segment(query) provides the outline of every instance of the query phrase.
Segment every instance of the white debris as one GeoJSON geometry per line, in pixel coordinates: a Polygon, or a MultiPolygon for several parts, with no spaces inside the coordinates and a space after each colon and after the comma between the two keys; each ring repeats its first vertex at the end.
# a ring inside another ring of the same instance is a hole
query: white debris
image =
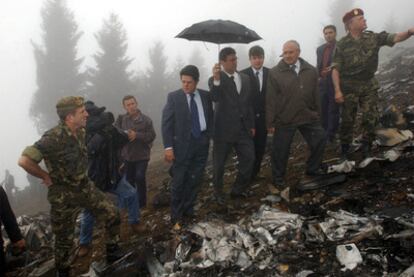
{"type": "Polygon", "coordinates": [[[336,251],[336,255],[339,262],[344,266],[343,271],[349,270],[353,270],[359,263],[362,263],[362,257],[358,249],[355,244],[347,244],[345,245],[341,245],[337,246],[336,251]]]}

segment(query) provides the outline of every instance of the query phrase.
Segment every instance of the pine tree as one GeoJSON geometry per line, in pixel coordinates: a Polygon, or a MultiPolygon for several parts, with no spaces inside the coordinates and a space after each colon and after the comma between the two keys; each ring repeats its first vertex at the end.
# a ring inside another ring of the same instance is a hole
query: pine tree
{"type": "MultiPolygon", "coordinates": [[[[208,88],[208,86],[207,81],[211,74],[209,70],[207,68],[205,64],[205,60],[199,48],[197,46],[192,52],[189,59],[189,63],[198,67],[200,74],[200,78],[198,86],[200,88],[204,88],[204,89],[208,88]]],[[[210,66],[213,67],[213,64],[210,66]]]]}
{"type": "MultiPolygon", "coordinates": [[[[173,89],[169,85],[169,74],[167,70],[167,58],[164,52],[164,44],[160,41],[156,41],[153,46],[149,51],[150,66],[145,75],[139,79],[140,90],[144,90],[141,92],[142,100],[138,98],[140,109],[149,116],[150,116],[153,122],[155,131],[159,134],[161,118],[161,112],[166,100],[167,94],[173,89]]],[[[161,138],[158,134],[157,139],[161,138]]]]}
{"type": "Polygon", "coordinates": [[[128,68],[133,60],[125,55],[128,48],[127,35],[123,25],[116,14],[110,14],[108,19],[104,20],[102,29],[95,35],[97,41],[100,49],[93,57],[96,63],[96,68],[89,68],[88,85],[87,91],[90,98],[98,105],[103,105],[113,112],[120,113],[122,110],[121,100],[123,96],[130,94],[134,94],[136,90],[135,86],[131,79],[132,73],[128,68]]]}
{"type": "Polygon", "coordinates": [[[55,107],[56,103],[61,97],[71,95],[79,95],[83,89],[84,79],[84,75],[78,71],[83,59],[77,58],[77,43],[83,32],[78,32],[78,28],[72,12],[68,9],[64,0],[47,0],[41,12],[43,33],[42,40],[43,44],[40,45],[33,42],[35,60],[37,67],[37,89],[32,99],[30,114],[40,134],[57,123],[58,119],[55,107]]]}

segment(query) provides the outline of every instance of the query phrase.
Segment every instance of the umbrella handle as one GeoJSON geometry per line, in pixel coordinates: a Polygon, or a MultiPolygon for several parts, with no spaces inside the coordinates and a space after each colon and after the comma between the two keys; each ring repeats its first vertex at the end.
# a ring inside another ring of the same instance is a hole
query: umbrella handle
{"type": "Polygon", "coordinates": [[[220,65],[220,44],[218,44],[218,62],[220,65]]]}

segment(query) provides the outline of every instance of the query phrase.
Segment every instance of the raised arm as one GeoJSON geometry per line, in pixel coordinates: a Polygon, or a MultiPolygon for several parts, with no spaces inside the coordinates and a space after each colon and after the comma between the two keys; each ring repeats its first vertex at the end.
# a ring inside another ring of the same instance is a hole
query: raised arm
{"type": "Polygon", "coordinates": [[[396,33],[395,37],[394,38],[394,43],[398,43],[407,40],[409,38],[413,35],[414,35],[414,27],[407,30],[408,31],[396,33]]]}

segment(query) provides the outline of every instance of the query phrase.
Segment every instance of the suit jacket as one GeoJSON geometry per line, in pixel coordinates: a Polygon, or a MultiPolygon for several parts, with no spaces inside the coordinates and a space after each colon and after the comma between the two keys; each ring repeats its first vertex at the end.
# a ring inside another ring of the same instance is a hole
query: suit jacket
{"type": "MultiPolygon", "coordinates": [[[[165,148],[169,147],[173,148],[176,161],[180,161],[184,160],[190,144],[192,123],[191,118],[191,113],[188,104],[187,97],[183,90],[181,89],[168,93],[167,102],[162,113],[162,134],[164,146],[165,148]]],[[[213,123],[213,110],[210,95],[207,91],[200,89],[196,89],[199,91],[204,112],[204,116],[206,121],[206,130],[208,138],[211,138],[213,123]]]]}
{"type": "MultiPolygon", "coordinates": [[[[326,78],[321,78],[319,80],[319,88],[321,93],[334,93],[334,89],[331,71],[327,76],[326,78]]],[[[324,44],[317,48],[317,64],[318,76],[321,77],[321,73],[323,65],[323,54],[325,49],[327,45],[327,43],[324,44]]],[[[330,66],[332,63],[336,47],[336,42],[329,57],[327,65],[330,66]]]]}
{"type": "MultiPolygon", "coordinates": [[[[327,43],[325,43],[317,48],[317,67],[319,75],[320,77],[320,72],[322,71],[323,63],[323,54],[325,49],[327,45],[327,43]]],[[[328,66],[330,66],[333,60],[333,58],[335,51],[336,47],[336,43],[335,43],[328,61],[328,66]]]]}
{"type": "Polygon", "coordinates": [[[250,67],[249,67],[241,71],[243,73],[249,76],[251,88],[254,100],[253,105],[254,112],[256,117],[260,117],[259,116],[264,118],[265,114],[265,105],[266,93],[267,81],[269,70],[267,67],[263,67],[263,80],[262,89],[260,92],[258,81],[254,72],[252,68],[250,67]]]}
{"type": "Polygon", "coordinates": [[[212,76],[209,80],[210,93],[213,101],[215,102],[214,119],[214,130],[213,139],[217,141],[231,142],[235,142],[239,140],[240,136],[246,134],[250,136],[250,129],[254,128],[254,118],[253,101],[254,99],[250,84],[250,78],[243,73],[239,73],[240,75],[242,85],[240,95],[238,92],[233,80],[229,78],[227,74],[221,71],[220,81],[220,85],[215,87],[212,76]]]}

